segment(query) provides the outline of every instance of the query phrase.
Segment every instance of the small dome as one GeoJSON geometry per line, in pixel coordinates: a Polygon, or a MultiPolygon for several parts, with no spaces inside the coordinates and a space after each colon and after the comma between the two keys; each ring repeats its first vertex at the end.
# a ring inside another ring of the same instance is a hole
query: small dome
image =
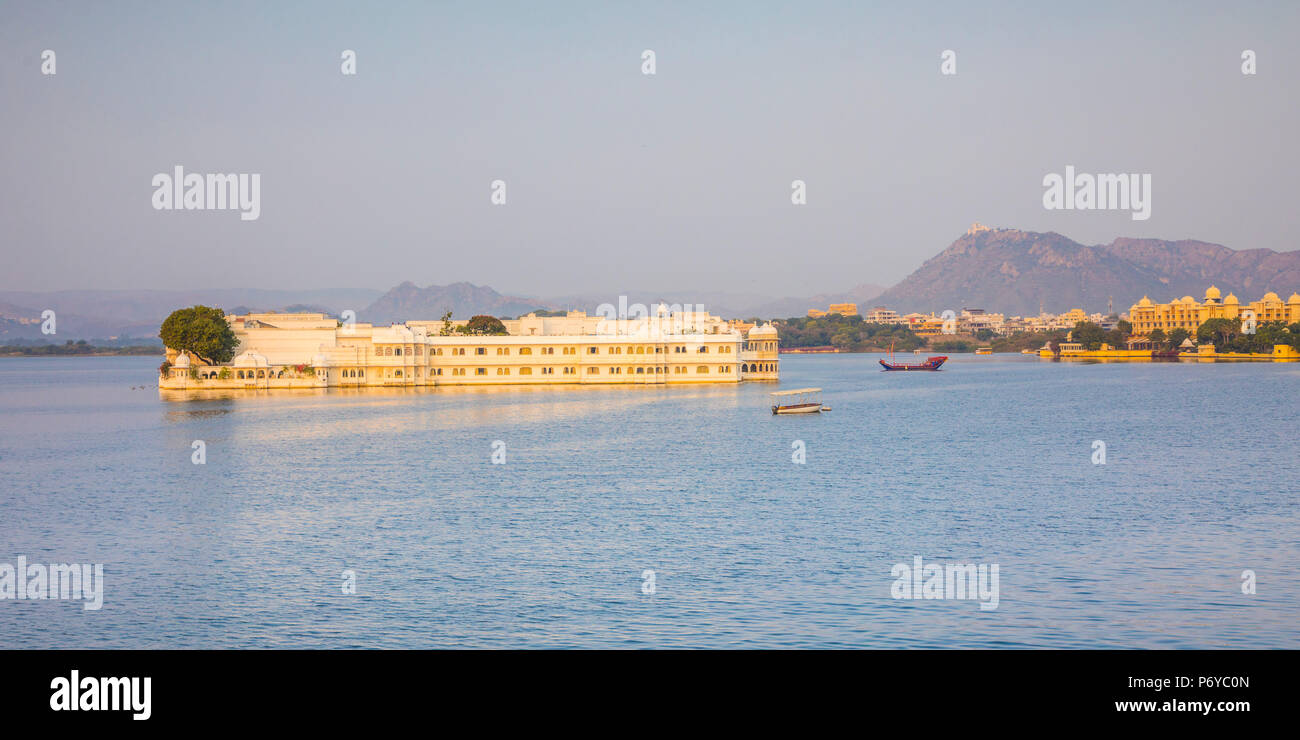
{"type": "Polygon", "coordinates": [[[245,352],[233,358],[232,365],[236,367],[268,367],[269,363],[266,357],[252,352],[245,352]]]}
{"type": "Polygon", "coordinates": [[[1216,286],[1212,285],[1205,291],[1205,300],[1216,300],[1220,298],[1221,294],[1219,290],[1216,286]]]}
{"type": "Polygon", "coordinates": [[[172,366],[175,368],[188,368],[191,364],[191,360],[189,354],[183,350],[176,358],[176,359],[172,366]]]}
{"type": "Polygon", "coordinates": [[[1193,298],[1189,295],[1185,295],[1181,300],[1182,304],[1194,304],[1195,302],[1193,298]]]}
{"type": "Polygon", "coordinates": [[[1300,304],[1300,292],[1293,292],[1286,302],[1290,305],[1300,304]]]}
{"type": "Polygon", "coordinates": [[[778,332],[770,323],[760,326],[756,326],[750,329],[747,336],[751,339],[773,337],[777,336],[778,332]]]}
{"type": "Polygon", "coordinates": [[[1136,304],[1140,307],[1150,307],[1154,305],[1147,295],[1145,296],[1136,304]]]}
{"type": "Polygon", "coordinates": [[[1274,292],[1270,291],[1263,296],[1262,301],[1265,302],[1280,302],[1280,297],[1274,292]]]}
{"type": "Polygon", "coordinates": [[[1239,300],[1234,294],[1230,292],[1224,300],[1224,304],[1238,304],[1239,300]]]}

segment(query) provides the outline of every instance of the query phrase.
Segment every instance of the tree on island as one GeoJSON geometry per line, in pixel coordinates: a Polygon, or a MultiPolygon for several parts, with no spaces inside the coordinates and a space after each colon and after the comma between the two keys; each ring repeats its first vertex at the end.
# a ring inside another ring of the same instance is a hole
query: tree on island
{"type": "Polygon", "coordinates": [[[1107,338],[1107,332],[1095,323],[1087,321],[1081,321],[1076,323],[1071,335],[1073,341],[1082,345],[1083,349],[1090,351],[1098,350],[1100,346],[1107,338]]]}
{"type": "Polygon", "coordinates": [[[1100,349],[1101,344],[1105,343],[1114,348],[1122,347],[1129,335],[1121,328],[1107,331],[1097,324],[1087,321],[1082,321],[1077,323],[1073,330],[1073,341],[1082,344],[1085,350],[1094,351],[1100,349]]]}
{"type": "Polygon", "coordinates": [[[1168,346],[1172,349],[1176,349],[1182,346],[1183,341],[1191,337],[1191,333],[1186,328],[1178,327],[1170,331],[1168,337],[1168,346]]]}
{"type": "Polygon", "coordinates": [[[1201,323],[1197,330],[1196,337],[1200,343],[1213,343],[1218,351],[1224,351],[1241,332],[1241,322],[1236,320],[1223,318],[1213,318],[1201,323]]]}
{"type": "Polygon", "coordinates": [[[190,308],[183,308],[172,312],[161,325],[159,335],[166,347],[179,351],[186,351],[209,364],[228,362],[233,358],[238,342],[221,309],[197,305],[190,308]]]}
{"type": "Polygon", "coordinates": [[[464,333],[475,335],[505,335],[508,333],[503,323],[495,317],[487,315],[477,315],[470,318],[464,328],[464,333]]]}

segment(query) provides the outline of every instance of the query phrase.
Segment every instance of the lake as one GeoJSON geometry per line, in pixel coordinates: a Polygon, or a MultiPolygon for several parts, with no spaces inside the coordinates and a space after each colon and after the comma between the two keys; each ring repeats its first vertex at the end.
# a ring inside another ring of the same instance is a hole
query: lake
{"type": "Polygon", "coordinates": [[[874,355],[783,356],[781,383],[728,386],[284,391],[160,399],[154,357],[0,359],[0,562],[103,563],[103,608],[89,611],[73,600],[0,600],[0,648],[839,647],[1300,648],[1300,535],[1297,419],[1300,364],[1082,364],[1008,355],[957,355],[938,373],[882,373],[874,355]],[[925,563],[998,565],[997,608],[969,598],[896,598],[894,567],[925,563]],[[773,417],[768,392],[803,386],[820,386],[831,413],[773,417]],[[1253,571],[1254,593],[1243,593],[1243,571],[1253,571]],[[193,464],[195,440],[202,441],[204,464],[193,464]]]}

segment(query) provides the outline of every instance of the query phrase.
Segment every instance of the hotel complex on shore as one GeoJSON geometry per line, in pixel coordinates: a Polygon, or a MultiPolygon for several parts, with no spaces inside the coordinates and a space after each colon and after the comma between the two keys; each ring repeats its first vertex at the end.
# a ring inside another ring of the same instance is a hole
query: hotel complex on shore
{"type": "Polygon", "coordinates": [[[1206,290],[1204,302],[1197,302],[1190,296],[1159,304],[1153,302],[1146,296],[1131,307],[1128,315],[1135,335],[1146,335],[1157,329],[1168,332],[1179,327],[1193,333],[1203,322],[1218,318],[1237,320],[1252,318],[1258,323],[1278,321],[1288,324],[1300,322],[1300,294],[1292,293],[1285,304],[1275,292],[1267,292],[1260,300],[1242,304],[1232,292],[1223,298],[1219,289],[1212,285],[1206,290]]]}
{"type": "Polygon", "coordinates": [[[159,377],[159,388],[171,390],[541,384],[637,384],[736,383],[749,380],[778,380],[778,332],[771,324],[744,328],[701,311],[671,311],[661,304],[647,317],[611,319],[574,310],[562,317],[528,315],[515,320],[502,320],[506,335],[467,335],[453,331],[466,321],[410,321],[385,327],[362,323],[345,324],[322,313],[261,313],[225,316],[240,343],[230,364],[211,365],[185,352],[167,349],[168,368],[159,377]]]}

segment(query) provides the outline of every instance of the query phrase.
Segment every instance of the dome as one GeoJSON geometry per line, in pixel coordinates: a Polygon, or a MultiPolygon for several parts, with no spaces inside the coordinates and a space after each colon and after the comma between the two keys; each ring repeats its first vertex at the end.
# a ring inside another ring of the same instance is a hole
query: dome
{"type": "Polygon", "coordinates": [[[1140,307],[1150,307],[1154,305],[1147,295],[1145,296],[1136,304],[1140,307]]]}
{"type": "Polygon", "coordinates": [[[1206,300],[1217,300],[1222,296],[1219,290],[1216,286],[1212,285],[1206,290],[1205,297],[1206,300]]]}
{"type": "Polygon", "coordinates": [[[1300,304],[1300,292],[1293,292],[1287,300],[1287,304],[1300,304]]]}
{"type": "Polygon", "coordinates": [[[1186,304],[1194,304],[1195,302],[1193,298],[1188,294],[1181,299],[1181,303],[1186,304]]]}
{"type": "Polygon", "coordinates": [[[266,357],[252,352],[245,352],[233,358],[232,365],[239,368],[248,367],[268,367],[269,363],[266,357]]]}
{"type": "Polygon", "coordinates": [[[1270,291],[1263,296],[1262,302],[1280,302],[1280,297],[1274,292],[1270,291]]]}
{"type": "Polygon", "coordinates": [[[1230,292],[1224,300],[1224,304],[1238,304],[1239,302],[1238,298],[1234,294],[1230,292]]]}
{"type": "Polygon", "coordinates": [[[189,354],[184,351],[180,352],[172,366],[175,368],[181,368],[181,369],[190,367],[191,361],[189,354]]]}
{"type": "Polygon", "coordinates": [[[776,337],[778,332],[770,323],[760,326],[756,326],[750,329],[747,335],[749,339],[776,337]]]}

